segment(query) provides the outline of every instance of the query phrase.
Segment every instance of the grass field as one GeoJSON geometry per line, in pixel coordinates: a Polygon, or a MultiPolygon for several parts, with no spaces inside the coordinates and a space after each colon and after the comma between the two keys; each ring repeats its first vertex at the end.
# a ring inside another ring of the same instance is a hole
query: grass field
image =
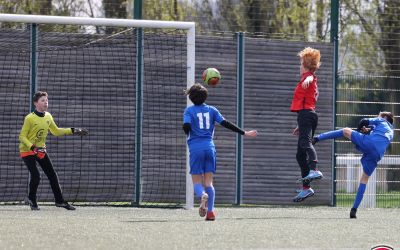
{"type": "Polygon", "coordinates": [[[361,209],[358,214],[358,219],[352,220],[348,219],[348,208],[321,207],[283,207],[217,208],[217,220],[213,222],[207,222],[198,216],[197,210],[141,208],[111,207],[78,207],[76,211],[69,211],[51,206],[42,206],[40,211],[31,211],[25,206],[0,206],[0,243],[1,249],[204,249],[367,249],[380,244],[385,244],[400,249],[400,209],[361,209]]]}

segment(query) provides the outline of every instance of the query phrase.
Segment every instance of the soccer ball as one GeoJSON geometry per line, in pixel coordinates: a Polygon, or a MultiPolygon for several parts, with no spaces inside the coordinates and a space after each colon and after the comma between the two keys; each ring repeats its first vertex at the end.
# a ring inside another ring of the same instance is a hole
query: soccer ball
{"type": "Polygon", "coordinates": [[[215,68],[207,68],[207,69],[203,71],[202,75],[202,79],[204,82],[206,84],[210,86],[216,86],[219,82],[221,78],[221,75],[219,71],[215,68]]]}

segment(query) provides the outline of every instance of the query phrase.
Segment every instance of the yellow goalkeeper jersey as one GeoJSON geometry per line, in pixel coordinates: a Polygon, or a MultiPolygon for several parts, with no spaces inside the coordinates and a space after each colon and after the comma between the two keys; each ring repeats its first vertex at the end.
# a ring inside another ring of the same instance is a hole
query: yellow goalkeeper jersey
{"type": "Polygon", "coordinates": [[[54,121],[52,116],[49,112],[45,112],[43,117],[40,112],[34,111],[26,116],[19,136],[19,147],[20,153],[30,152],[33,144],[37,147],[45,147],[46,139],[49,131],[56,136],[68,135],[72,134],[72,128],[59,128],[54,121]]]}

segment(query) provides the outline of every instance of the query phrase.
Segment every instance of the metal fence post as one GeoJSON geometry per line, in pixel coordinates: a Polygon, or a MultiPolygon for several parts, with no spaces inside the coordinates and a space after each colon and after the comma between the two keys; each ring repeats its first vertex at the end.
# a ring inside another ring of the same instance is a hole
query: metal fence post
{"type": "Polygon", "coordinates": [[[30,25],[30,48],[31,46],[30,53],[30,100],[30,112],[34,111],[33,101],[32,100],[33,96],[37,89],[37,61],[38,57],[37,53],[38,41],[38,25],[34,23],[30,25]]]}
{"type": "MultiPolygon", "coordinates": [[[[243,108],[244,98],[244,55],[245,57],[244,48],[244,34],[245,33],[241,32],[236,33],[237,45],[237,123],[238,127],[243,128],[243,114],[244,106],[243,108]]],[[[243,172],[242,174],[243,162],[243,140],[242,135],[238,134],[236,136],[236,195],[236,199],[235,204],[239,206],[242,202],[242,178],[243,172]]]]}
{"type": "MultiPolygon", "coordinates": [[[[338,74],[338,39],[339,17],[339,0],[331,0],[331,43],[333,43],[334,51],[333,75],[333,82],[332,86],[334,89],[333,94],[334,92],[333,101],[333,130],[335,130],[337,125],[336,114],[336,98],[337,94],[338,74]]],[[[336,144],[333,140],[332,155],[332,198],[331,205],[336,207],[336,168],[335,170],[336,164],[336,155],[335,157],[336,149],[336,144]]]]}

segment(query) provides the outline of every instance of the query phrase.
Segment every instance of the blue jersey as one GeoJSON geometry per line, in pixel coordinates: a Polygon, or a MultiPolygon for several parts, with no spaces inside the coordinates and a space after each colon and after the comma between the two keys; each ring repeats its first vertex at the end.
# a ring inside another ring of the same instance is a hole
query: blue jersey
{"type": "Polygon", "coordinates": [[[378,135],[387,138],[390,143],[393,139],[393,134],[394,134],[393,130],[393,126],[389,122],[382,118],[378,117],[379,118],[369,118],[368,120],[370,125],[374,126],[370,134],[372,136],[378,135]]]}
{"type": "Polygon", "coordinates": [[[377,151],[380,155],[382,158],[384,154],[391,141],[393,140],[393,133],[394,135],[393,126],[389,122],[382,118],[378,117],[378,118],[368,118],[369,124],[372,128],[370,135],[369,135],[372,141],[373,141],[372,145],[377,151]]]}
{"type": "Polygon", "coordinates": [[[386,150],[390,143],[393,139],[393,126],[389,122],[382,118],[378,117],[379,118],[368,118],[369,125],[372,129],[370,135],[365,135],[359,132],[353,131],[351,137],[351,141],[355,144],[357,149],[363,153],[361,161],[363,167],[363,171],[369,176],[372,174],[377,166],[377,163],[381,160],[384,155],[386,150]]]}
{"type": "Polygon", "coordinates": [[[206,104],[200,105],[193,105],[186,108],[184,112],[183,123],[189,123],[191,127],[187,140],[190,152],[194,151],[215,148],[213,141],[214,127],[214,122],[220,123],[225,120],[216,107],[210,106],[206,104]]]}

